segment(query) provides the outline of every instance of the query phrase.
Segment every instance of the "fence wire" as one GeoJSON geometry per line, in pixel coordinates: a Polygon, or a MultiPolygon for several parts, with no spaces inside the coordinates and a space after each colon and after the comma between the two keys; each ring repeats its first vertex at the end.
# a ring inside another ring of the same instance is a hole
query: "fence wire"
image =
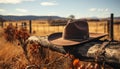
{"type": "MultiPolygon", "coordinates": [[[[56,32],[63,32],[65,25],[61,25],[59,24],[56,26],[50,26],[49,23],[41,23],[38,21],[39,22],[32,21],[32,30],[31,30],[33,35],[42,36],[46,36],[56,32]]],[[[89,32],[98,33],[108,33],[108,21],[88,21],[89,27],[89,32]]],[[[120,35],[119,37],[120,33],[120,21],[116,23],[114,23],[114,39],[116,40],[120,40],[120,35]]],[[[16,21],[12,22],[8,21],[10,22],[4,22],[4,27],[6,27],[9,23],[13,23],[13,24],[15,27],[17,23],[17,27],[20,28],[22,23],[24,23],[22,21],[14,22],[16,21]]],[[[29,21],[23,21],[27,23],[26,25],[28,30],[30,30],[30,26],[29,28],[30,24],[29,26],[29,21]]]]}

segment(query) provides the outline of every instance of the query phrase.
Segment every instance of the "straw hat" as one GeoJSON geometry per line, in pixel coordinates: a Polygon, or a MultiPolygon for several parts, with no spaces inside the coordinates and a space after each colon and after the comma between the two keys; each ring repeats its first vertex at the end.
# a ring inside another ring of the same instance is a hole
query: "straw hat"
{"type": "Polygon", "coordinates": [[[63,32],[60,32],[54,33],[48,36],[48,41],[49,41],[53,44],[63,46],[67,46],[79,44],[90,41],[94,39],[98,39],[103,37],[107,35],[108,34],[100,33],[89,33],[89,29],[87,21],[79,20],[75,20],[77,21],[68,22],[66,26],[65,27],[63,32]]]}

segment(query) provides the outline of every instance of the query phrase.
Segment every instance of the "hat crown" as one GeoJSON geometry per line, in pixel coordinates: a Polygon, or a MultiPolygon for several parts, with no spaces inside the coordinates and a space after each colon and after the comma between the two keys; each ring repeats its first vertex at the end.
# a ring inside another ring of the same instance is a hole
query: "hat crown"
{"type": "Polygon", "coordinates": [[[76,21],[68,22],[64,29],[63,33],[61,32],[54,33],[48,36],[48,40],[52,43],[56,45],[63,46],[71,46],[72,45],[73,46],[77,44],[81,44],[87,42],[88,42],[95,39],[99,39],[107,35],[108,34],[98,33],[89,33],[89,29],[87,21],[79,20],[76,21]]]}
{"type": "Polygon", "coordinates": [[[87,21],[77,20],[78,21],[74,21],[67,23],[67,24],[64,30],[62,37],[65,39],[74,40],[78,40],[76,39],[81,40],[79,39],[83,40],[89,38],[89,30],[87,21]]]}

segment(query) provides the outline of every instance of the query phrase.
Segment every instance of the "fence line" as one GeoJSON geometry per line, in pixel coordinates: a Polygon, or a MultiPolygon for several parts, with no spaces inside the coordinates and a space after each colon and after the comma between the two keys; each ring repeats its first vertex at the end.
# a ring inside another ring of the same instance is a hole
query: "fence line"
{"type": "MultiPolygon", "coordinates": [[[[39,22],[31,21],[23,21],[24,22],[28,23],[27,24],[27,26],[26,26],[28,30],[30,30],[31,33],[35,33],[32,35],[44,36],[57,32],[62,32],[64,28],[64,26],[60,25],[54,26],[50,26],[47,22],[46,24],[42,24],[38,21],[39,22]]],[[[108,21],[88,21],[89,27],[89,32],[100,33],[108,33],[108,21]]],[[[114,39],[116,40],[120,40],[120,23],[115,23],[114,26],[114,39]]],[[[4,22],[4,26],[3,24],[4,28],[10,23],[13,23],[14,26],[16,26],[16,23],[17,23],[19,29],[21,27],[22,21],[19,21],[17,22],[4,22]]]]}

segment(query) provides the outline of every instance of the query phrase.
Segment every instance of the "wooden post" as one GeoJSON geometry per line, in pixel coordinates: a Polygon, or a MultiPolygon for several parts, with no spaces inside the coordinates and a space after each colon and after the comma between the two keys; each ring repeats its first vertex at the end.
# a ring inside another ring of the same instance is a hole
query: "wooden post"
{"type": "Polygon", "coordinates": [[[110,39],[110,32],[109,29],[110,31],[109,25],[110,27],[110,20],[108,18],[107,23],[107,27],[108,39],[110,39]]]}
{"type": "Polygon", "coordinates": [[[32,22],[33,21],[29,20],[29,32],[31,35],[32,31],[32,22]]]}
{"type": "Polygon", "coordinates": [[[4,21],[1,21],[1,25],[3,29],[3,25],[4,21]]]}
{"type": "Polygon", "coordinates": [[[113,28],[114,24],[114,21],[113,23],[114,19],[114,15],[115,14],[111,13],[111,17],[109,27],[109,36],[111,41],[115,40],[114,39],[114,26],[113,28]]]}

